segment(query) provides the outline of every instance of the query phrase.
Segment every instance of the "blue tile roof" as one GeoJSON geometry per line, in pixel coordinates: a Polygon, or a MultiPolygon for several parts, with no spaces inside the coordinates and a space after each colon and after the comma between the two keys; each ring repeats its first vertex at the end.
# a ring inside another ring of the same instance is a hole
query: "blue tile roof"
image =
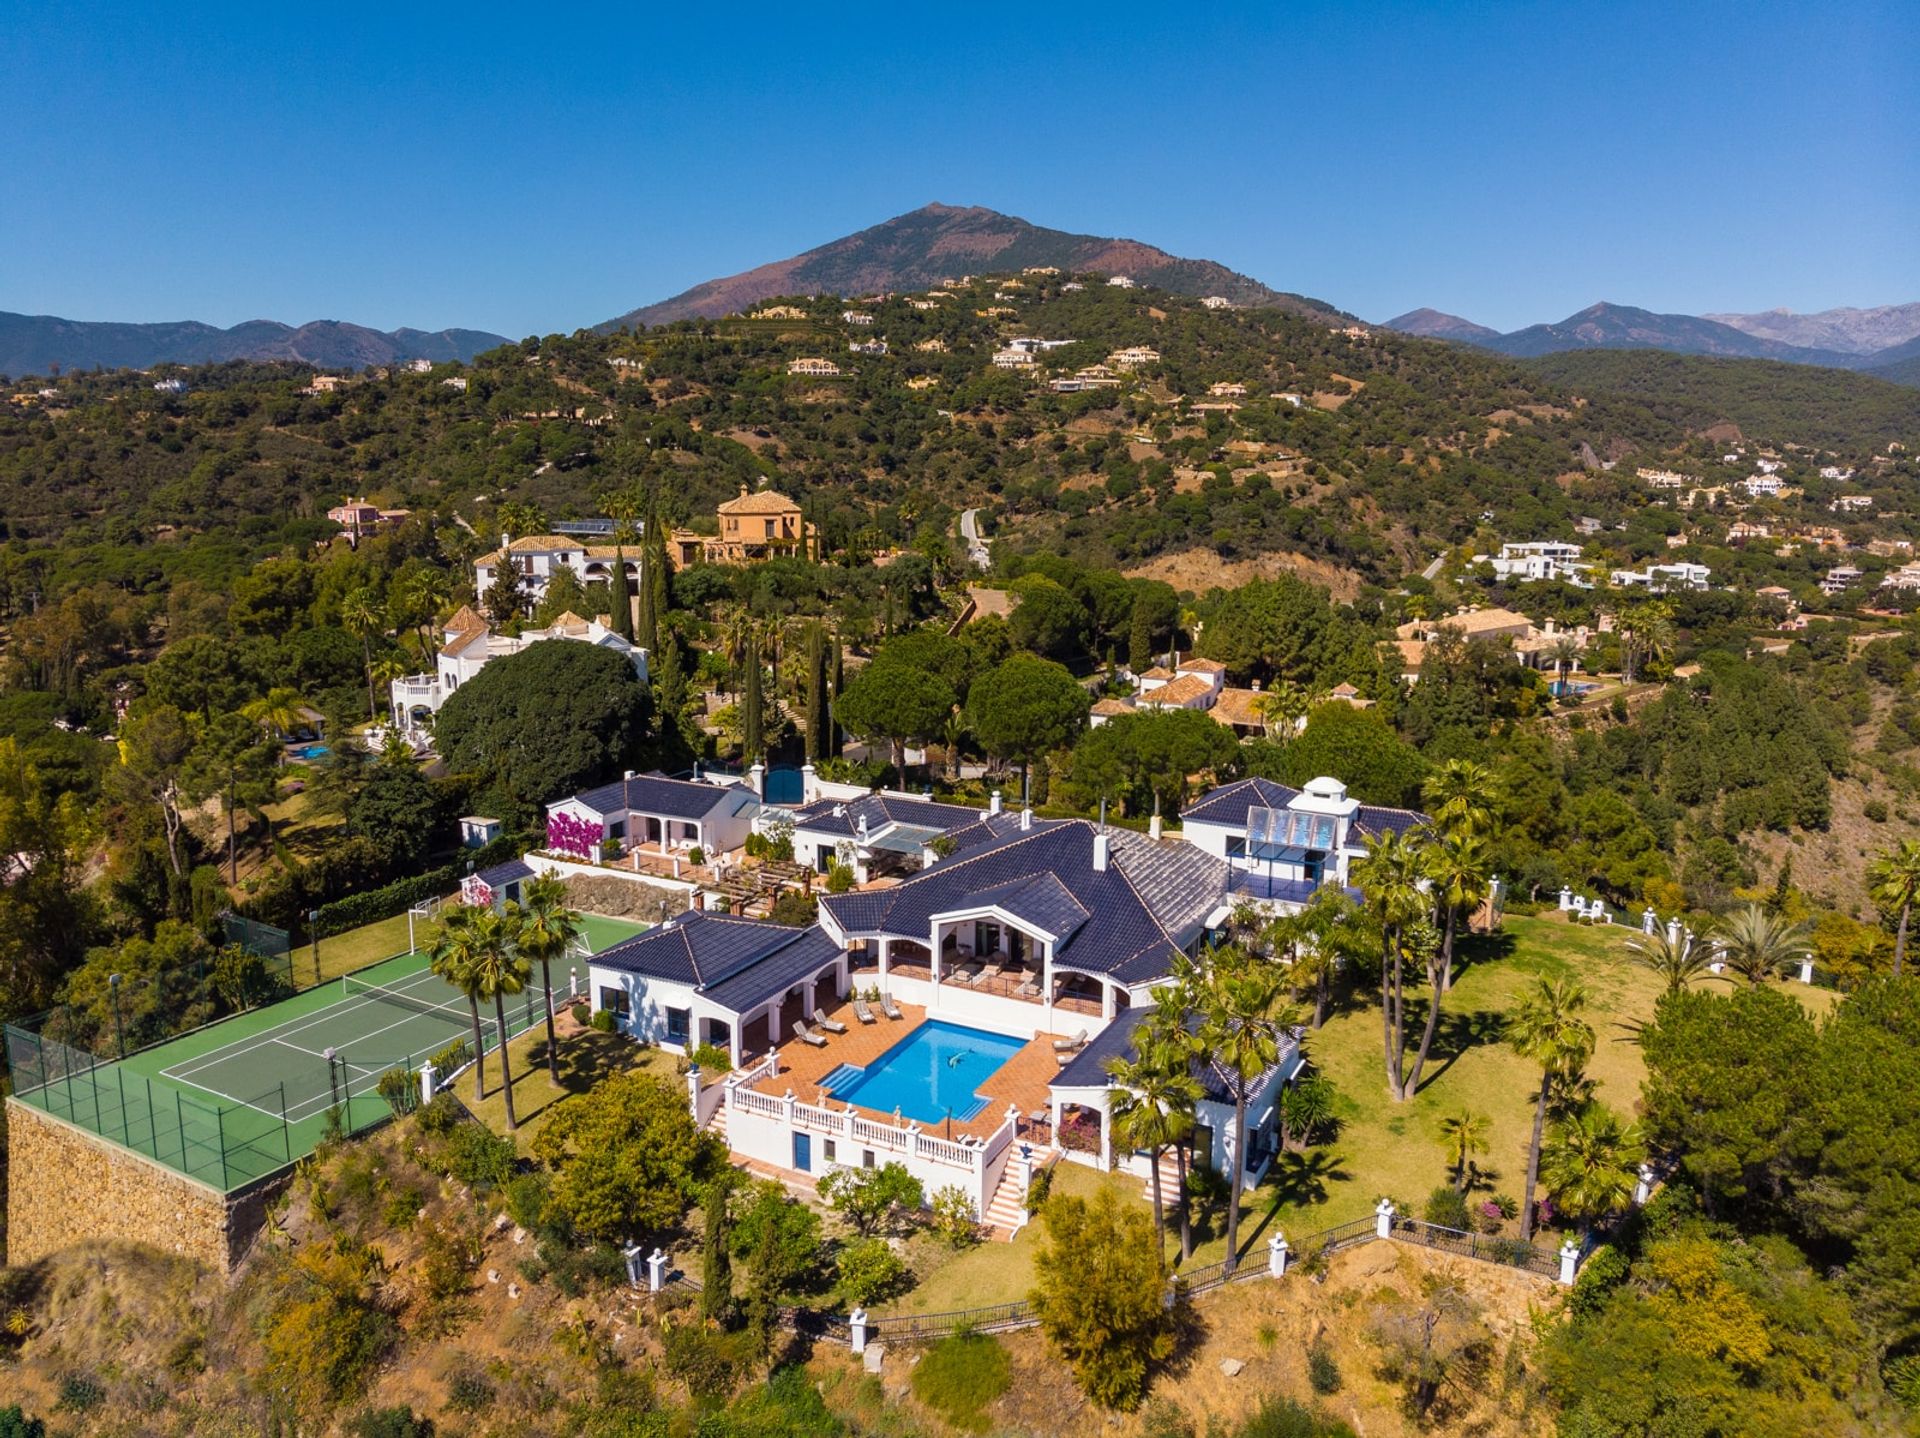
{"type": "Polygon", "coordinates": [[[1387,833],[1402,834],[1414,828],[1431,823],[1429,816],[1415,811],[1362,804],[1354,817],[1350,831],[1356,837],[1362,840],[1383,835],[1387,833]]]}
{"type": "Polygon", "coordinates": [[[1074,899],[1055,874],[1049,872],[1026,878],[1017,879],[968,895],[968,906],[994,906],[1033,925],[1058,941],[1067,938],[1089,918],[1088,911],[1074,899]]]}
{"type": "Polygon", "coordinates": [[[516,858],[478,872],[474,877],[494,889],[515,881],[531,877],[534,871],[522,858],[516,858]]]}
{"type": "MultiPolygon", "coordinates": [[[[1053,1088],[1104,1088],[1112,1084],[1107,1065],[1115,1059],[1130,1061],[1136,1057],[1134,1038],[1136,1028],[1151,1010],[1144,1005],[1127,1010],[1093,1038],[1070,1062],[1062,1067],[1048,1085],[1053,1088]]],[[[1298,1031],[1282,1036],[1275,1061],[1249,1087],[1249,1094],[1260,1093],[1279,1073],[1289,1077],[1304,1064],[1298,1031]]],[[[1206,1099],[1229,1105],[1235,1101],[1229,1072],[1210,1059],[1196,1060],[1191,1069],[1206,1099]]]]}
{"type": "Polygon", "coordinates": [[[1064,820],[992,840],[949,858],[887,890],[822,898],[823,909],[848,934],[877,934],[928,943],[934,914],[976,906],[988,892],[1018,893],[1048,920],[1034,919],[1042,927],[1070,916],[1061,899],[1087,916],[1055,950],[1054,966],[1136,983],[1166,972],[1174,954],[1199,935],[1204,917],[1225,895],[1229,870],[1225,863],[1182,841],[1154,841],[1123,830],[1109,834],[1111,859],[1104,871],[1093,868],[1094,824],[1084,820],[1064,820]],[[1024,887],[1049,875],[1059,891],[1050,886],[1024,887]]]}
{"type": "Polygon", "coordinates": [[[1182,820],[1237,827],[1245,827],[1249,810],[1256,807],[1283,808],[1301,792],[1280,783],[1257,777],[1251,777],[1216,788],[1180,812],[1182,820]]]}
{"type": "Polygon", "coordinates": [[[600,815],[634,812],[681,820],[703,820],[725,804],[731,814],[744,799],[758,805],[759,800],[752,790],[742,785],[720,785],[673,779],[655,772],[603,785],[574,795],[575,800],[600,815]]]}
{"type": "Polygon", "coordinates": [[[819,800],[794,811],[795,829],[849,836],[856,835],[860,818],[866,818],[870,834],[893,823],[947,832],[976,823],[986,816],[983,811],[966,806],[887,794],[874,794],[847,801],[819,800]]]}
{"type": "Polygon", "coordinates": [[[840,950],[816,925],[803,929],[759,920],[694,910],[658,928],[617,943],[592,958],[591,967],[611,969],[690,986],[720,1005],[739,1012],[775,995],[838,957],[840,950]]]}

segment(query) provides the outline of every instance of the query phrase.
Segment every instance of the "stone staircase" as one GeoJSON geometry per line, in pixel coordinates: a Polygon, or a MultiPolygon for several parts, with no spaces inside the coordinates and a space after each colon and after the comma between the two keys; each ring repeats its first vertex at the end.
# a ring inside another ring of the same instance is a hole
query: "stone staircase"
{"type": "Polygon", "coordinates": [[[728,1108],[724,1098],[716,1107],[706,1126],[707,1130],[716,1135],[724,1144],[728,1137],[728,1108]]]}
{"type": "MultiPolygon", "coordinates": [[[[1180,1194],[1179,1167],[1177,1159],[1172,1149],[1167,1149],[1160,1157],[1159,1164],[1163,1204],[1170,1206],[1176,1202],[1180,1194]]],[[[1153,1196],[1152,1182],[1149,1176],[1143,1180],[1142,1197],[1150,1203],[1153,1196]]]]}
{"type": "Polygon", "coordinates": [[[1018,1164],[1009,1161],[988,1204],[985,1220],[1010,1241],[1020,1228],[1024,1226],[1029,1217],[1025,1209],[1026,1191],[1017,1176],[1018,1164]]]}

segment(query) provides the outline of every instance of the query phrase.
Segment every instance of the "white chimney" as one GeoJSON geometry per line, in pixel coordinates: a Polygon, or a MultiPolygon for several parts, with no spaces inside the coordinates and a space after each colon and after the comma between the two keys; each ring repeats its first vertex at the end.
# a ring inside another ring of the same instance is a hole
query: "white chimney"
{"type": "Polygon", "coordinates": [[[1032,811],[1030,807],[1023,807],[1020,816],[1020,827],[1022,831],[1030,830],[1032,826],[1032,811]]]}
{"type": "Polygon", "coordinates": [[[1096,831],[1093,841],[1092,866],[1095,872],[1104,872],[1108,869],[1109,851],[1109,837],[1105,831],[1096,831]]]}
{"type": "Polygon", "coordinates": [[[988,814],[993,815],[1000,814],[1003,810],[1003,800],[1002,793],[998,788],[991,792],[989,799],[988,814]]]}

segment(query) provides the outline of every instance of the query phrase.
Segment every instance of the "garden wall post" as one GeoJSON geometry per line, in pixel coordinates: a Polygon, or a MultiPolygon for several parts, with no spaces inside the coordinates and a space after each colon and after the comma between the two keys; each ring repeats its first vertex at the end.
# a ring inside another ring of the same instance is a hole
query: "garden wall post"
{"type": "Polygon", "coordinates": [[[1269,1243],[1269,1265],[1270,1275],[1276,1279],[1284,1276],[1288,1264],[1289,1246],[1282,1232],[1276,1231],[1269,1243]]]}
{"type": "Polygon", "coordinates": [[[423,1105],[430,1104],[435,1096],[436,1088],[436,1070],[431,1060],[422,1063],[419,1073],[420,1087],[420,1100],[423,1105]]]}
{"type": "Polygon", "coordinates": [[[1558,1280],[1563,1285],[1570,1285],[1574,1282],[1580,1257],[1580,1248],[1569,1238],[1561,1247],[1558,1254],[1560,1266],[1558,1280]]]}
{"type": "Polygon", "coordinates": [[[864,1307],[855,1307],[849,1318],[850,1345],[852,1353],[858,1355],[863,1353],[867,1344],[868,1330],[868,1316],[864,1307]]]}
{"type": "Polygon", "coordinates": [[[690,1111],[697,1127],[700,1122],[699,1101],[701,1077],[701,1069],[695,1064],[689,1067],[686,1077],[690,1111]]]}
{"type": "Polygon", "coordinates": [[[1655,1177],[1655,1172],[1651,1165],[1642,1163],[1639,1168],[1633,1203],[1637,1206],[1644,1206],[1650,1198],[1655,1177]]]}
{"type": "Polygon", "coordinates": [[[662,1250],[656,1247],[647,1260],[649,1290],[656,1293],[662,1290],[665,1282],[668,1259],[662,1250]]]}
{"type": "Polygon", "coordinates": [[[1376,1238],[1387,1239],[1391,1237],[1393,1219],[1395,1211],[1392,1200],[1383,1197],[1375,1209],[1376,1229],[1376,1238]]]}

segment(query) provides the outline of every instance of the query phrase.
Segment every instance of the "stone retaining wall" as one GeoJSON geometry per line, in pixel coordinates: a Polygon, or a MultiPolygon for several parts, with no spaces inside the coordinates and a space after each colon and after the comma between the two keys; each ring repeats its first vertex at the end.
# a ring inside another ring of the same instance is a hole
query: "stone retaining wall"
{"type": "Polygon", "coordinates": [[[196,1260],[224,1273],[236,1266],[264,1222],[268,1205],[286,1181],[285,1176],[269,1177],[229,1195],[10,1097],[6,1105],[10,1153],[7,1241],[9,1263],[26,1265],[76,1243],[115,1239],[143,1243],[196,1260]]]}

